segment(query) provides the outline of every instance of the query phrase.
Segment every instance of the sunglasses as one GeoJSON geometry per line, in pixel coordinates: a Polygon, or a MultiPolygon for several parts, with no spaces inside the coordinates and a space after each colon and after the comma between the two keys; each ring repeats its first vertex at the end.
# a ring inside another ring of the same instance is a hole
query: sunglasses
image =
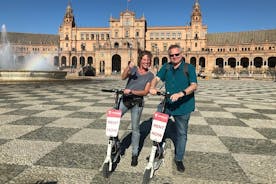
{"type": "Polygon", "coordinates": [[[173,57],[175,57],[173,56],[177,57],[181,54],[179,53],[175,54],[171,54],[168,56],[173,57]]]}

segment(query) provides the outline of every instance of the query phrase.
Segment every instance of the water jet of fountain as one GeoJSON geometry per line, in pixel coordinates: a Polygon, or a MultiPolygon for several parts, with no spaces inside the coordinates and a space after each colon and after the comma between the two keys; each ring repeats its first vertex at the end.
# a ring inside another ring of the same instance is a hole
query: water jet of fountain
{"type": "Polygon", "coordinates": [[[14,54],[12,50],[9,42],[7,37],[6,26],[3,24],[1,28],[1,41],[0,58],[0,68],[6,69],[10,69],[14,68],[16,56],[14,54]]]}
{"type": "Polygon", "coordinates": [[[23,57],[19,58],[15,53],[9,41],[6,26],[3,24],[1,27],[1,32],[0,55],[0,80],[6,80],[7,77],[9,81],[10,80],[26,80],[35,79],[44,80],[48,78],[50,79],[61,78],[65,78],[67,72],[63,71],[59,71],[55,65],[54,67],[54,58],[55,54],[46,54],[32,53],[23,57]]]}

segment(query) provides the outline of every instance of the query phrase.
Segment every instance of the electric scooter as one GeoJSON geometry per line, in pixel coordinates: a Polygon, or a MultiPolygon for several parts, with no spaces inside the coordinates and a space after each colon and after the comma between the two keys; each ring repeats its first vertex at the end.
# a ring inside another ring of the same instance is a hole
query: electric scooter
{"type": "Polygon", "coordinates": [[[120,154],[120,141],[118,137],[119,128],[120,124],[120,121],[122,113],[119,109],[120,102],[120,98],[123,93],[123,89],[102,89],[103,92],[108,92],[115,93],[114,102],[114,104],[113,108],[108,110],[107,113],[106,130],[106,134],[109,138],[107,148],[106,156],[104,162],[102,166],[102,173],[105,178],[108,178],[110,174],[116,167],[120,160],[121,155],[120,154]]]}
{"type": "Polygon", "coordinates": [[[153,176],[155,171],[159,169],[159,168],[164,161],[165,149],[165,141],[162,141],[165,131],[169,117],[169,115],[164,113],[165,111],[166,102],[170,95],[166,93],[162,92],[157,92],[157,95],[159,95],[163,96],[163,98],[160,104],[159,104],[157,112],[154,113],[153,118],[150,135],[150,139],[154,142],[153,143],[151,151],[150,156],[147,158],[148,162],[145,169],[143,177],[143,184],[147,184],[153,176]]]}

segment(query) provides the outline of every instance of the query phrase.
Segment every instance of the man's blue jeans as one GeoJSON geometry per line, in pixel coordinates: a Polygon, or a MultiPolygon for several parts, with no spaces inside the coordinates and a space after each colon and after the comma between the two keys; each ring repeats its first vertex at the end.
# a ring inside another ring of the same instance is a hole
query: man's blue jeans
{"type": "Polygon", "coordinates": [[[175,120],[176,130],[176,137],[175,154],[175,160],[177,161],[181,161],[184,159],[184,155],[185,153],[187,140],[188,124],[190,117],[190,113],[188,113],[188,114],[176,116],[173,116],[175,120]]]}
{"type": "MultiPolygon", "coordinates": [[[[131,117],[132,133],[132,137],[131,141],[132,145],[132,156],[138,156],[139,150],[140,132],[139,126],[140,122],[141,115],[143,110],[143,107],[139,107],[139,105],[137,104],[130,109],[131,113],[131,117]]],[[[122,111],[122,116],[129,110],[121,101],[119,109],[123,110],[122,111]]]]}

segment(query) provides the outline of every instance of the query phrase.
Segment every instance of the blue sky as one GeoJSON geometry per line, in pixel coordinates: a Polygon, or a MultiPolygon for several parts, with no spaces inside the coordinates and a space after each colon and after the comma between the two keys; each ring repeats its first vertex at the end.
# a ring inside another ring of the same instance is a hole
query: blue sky
{"type": "MultiPolygon", "coordinates": [[[[208,26],[208,33],[223,32],[233,32],[257,30],[272,29],[276,29],[276,0],[199,0],[200,5],[203,17],[203,23],[208,26]]],[[[38,33],[51,34],[58,34],[58,29],[62,22],[65,11],[69,0],[2,0],[0,8],[0,25],[5,24],[8,32],[38,33]]],[[[131,0],[128,4],[128,9],[135,12],[137,17],[145,16],[149,26],[183,26],[189,23],[194,0],[131,0]]],[[[119,18],[120,12],[127,8],[127,0],[70,0],[75,17],[76,23],[78,27],[109,27],[108,21],[111,15],[116,18],[119,18]]]]}

